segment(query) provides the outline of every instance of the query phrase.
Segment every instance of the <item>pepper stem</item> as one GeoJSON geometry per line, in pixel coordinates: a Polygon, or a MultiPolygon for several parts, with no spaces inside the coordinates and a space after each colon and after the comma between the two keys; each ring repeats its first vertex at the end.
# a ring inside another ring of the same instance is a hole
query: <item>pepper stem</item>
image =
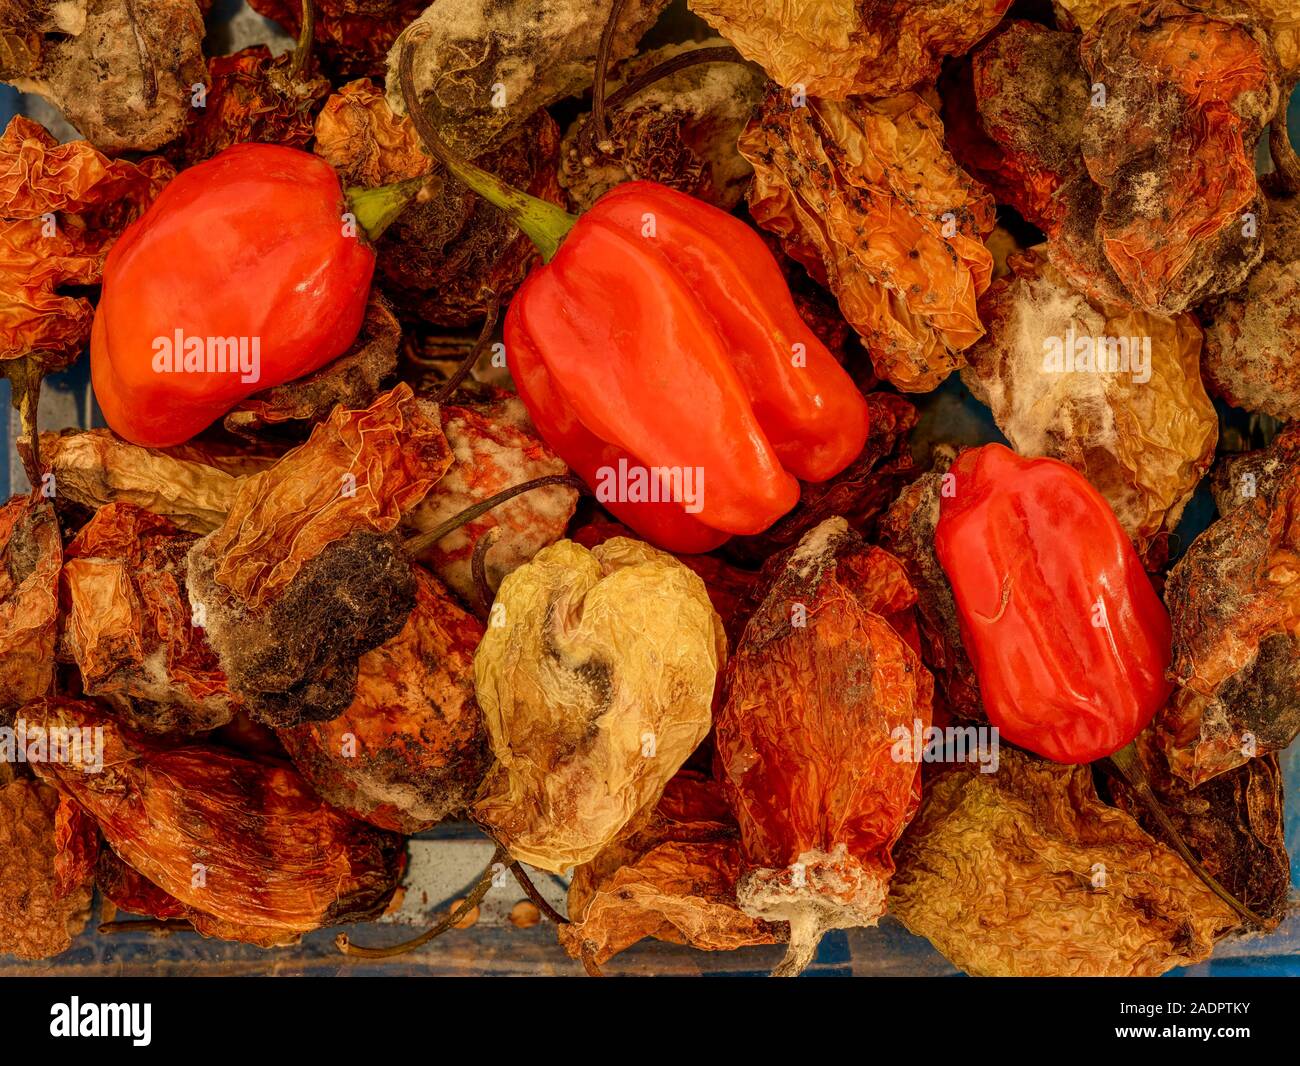
{"type": "Polygon", "coordinates": [[[377,241],[386,229],[401,215],[427,180],[426,175],[374,188],[350,187],[344,191],[348,206],[358,224],[372,242],[377,241]]]}
{"type": "Polygon", "coordinates": [[[408,115],[427,149],[449,172],[478,195],[505,213],[516,227],[526,234],[540,252],[544,262],[551,262],[565,236],[578,219],[556,205],[511,187],[492,174],[458,155],[445,142],[432,122],[419,106],[413,75],[415,44],[409,39],[403,45],[399,61],[399,82],[408,115]]]}
{"type": "Polygon", "coordinates": [[[528,491],[553,485],[564,485],[582,491],[588,491],[584,482],[573,475],[549,475],[518,484],[477,503],[446,520],[433,529],[411,537],[403,543],[410,556],[418,557],[446,536],[503,503],[528,491]]]}
{"type": "Polygon", "coordinates": [[[389,947],[373,948],[352,944],[347,934],[339,934],[335,939],[336,946],[344,955],[369,959],[382,959],[408,953],[422,946],[455,926],[480,904],[490,888],[498,865],[509,861],[508,851],[499,844],[476,886],[463,901],[439,922],[415,938],[389,947]]]}
{"type": "Polygon", "coordinates": [[[1283,96],[1277,112],[1270,124],[1270,134],[1269,139],[1270,153],[1284,191],[1291,196],[1300,195],[1300,159],[1290,141],[1287,118],[1291,93],[1286,91],[1283,96]]]}
{"type": "Polygon", "coordinates": [[[1266,922],[1234,896],[1211,875],[1192,852],[1175,826],[1151,787],[1137,751],[1136,740],[1108,756],[1109,762],[1136,793],[1159,826],[1167,844],[1172,847],[1206,886],[1248,924],[1262,929],[1266,922]]]}
{"type": "Polygon", "coordinates": [[[289,72],[291,78],[296,79],[300,78],[307,68],[310,59],[314,36],[315,14],[313,0],[302,0],[301,26],[289,72]]]}

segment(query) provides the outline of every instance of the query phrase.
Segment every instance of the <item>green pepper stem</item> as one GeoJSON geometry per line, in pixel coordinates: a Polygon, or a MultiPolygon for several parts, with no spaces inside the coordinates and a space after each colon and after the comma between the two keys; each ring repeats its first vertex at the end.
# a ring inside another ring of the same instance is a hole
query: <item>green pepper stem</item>
{"type": "Polygon", "coordinates": [[[411,202],[427,180],[427,175],[373,188],[349,187],[344,191],[349,209],[356,219],[358,224],[372,242],[378,240],[383,233],[402,213],[411,202]]]}
{"type": "Polygon", "coordinates": [[[1109,762],[1136,793],[1155,820],[1165,838],[1164,842],[1173,848],[1207,887],[1249,925],[1262,929],[1267,923],[1232,894],[1211,875],[1192,852],[1175,826],[1151,787],[1137,751],[1136,740],[1108,756],[1109,762]]]}
{"type": "Polygon", "coordinates": [[[544,262],[551,262],[565,236],[577,221],[577,217],[549,202],[515,189],[487,171],[470,162],[451,150],[428,117],[420,108],[414,84],[413,68],[415,44],[408,39],[403,45],[399,61],[399,82],[408,115],[427,149],[449,172],[478,195],[505,213],[516,227],[526,234],[540,252],[544,262]]]}

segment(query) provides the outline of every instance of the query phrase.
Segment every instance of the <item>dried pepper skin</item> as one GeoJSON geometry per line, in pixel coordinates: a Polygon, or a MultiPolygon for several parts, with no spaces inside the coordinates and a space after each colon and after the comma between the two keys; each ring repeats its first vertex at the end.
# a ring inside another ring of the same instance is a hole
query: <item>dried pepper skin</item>
{"type": "Polygon", "coordinates": [[[416,399],[408,386],[402,383],[363,410],[338,409],[301,444],[270,468],[241,481],[223,525],[196,543],[188,555],[188,587],[191,604],[202,610],[208,638],[232,687],[256,720],[276,728],[337,717],[353,701],[358,657],[399,633],[414,606],[415,582],[407,555],[394,538],[397,526],[453,462],[435,405],[416,399]]]}
{"type": "Polygon", "coordinates": [[[1213,459],[1219,421],[1200,378],[1202,331],[1191,313],[1165,318],[1124,305],[1091,300],[1071,288],[1040,247],[1010,258],[1012,276],[995,282],[978,306],[989,335],[968,350],[962,378],[976,398],[991,408],[996,423],[1020,455],[1053,457],[1075,468],[1103,495],[1144,559],[1160,564],[1166,541],[1213,459]],[[1051,368],[1046,361],[1049,350],[1061,356],[1051,368]]]}
{"type": "MultiPolygon", "coordinates": [[[[504,298],[518,286],[537,257],[532,243],[499,211],[479,198],[425,155],[409,117],[394,114],[382,92],[365,79],[345,85],[331,96],[317,118],[314,151],[338,170],[348,184],[371,187],[429,174],[428,193],[417,198],[382,235],[377,245],[378,271],[382,286],[403,315],[447,326],[466,326],[481,320],[496,297],[504,298]]],[[[477,163],[519,189],[558,205],[565,201],[557,180],[559,129],[549,114],[540,109],[496,146],[478,156],[477,163]]]]}
{"type": "Polygon", "coordinates": [[[209,745],[158,746],[126,731],[88,701],[52,697],[28,705],[23,712],[28,721],[44,727],[102,728],[104,765],[100,773],[89,773],[76,764],[53,762],[37,764],[38,773],[93,817],[112,852],[159,888],[192,910],[211,917],[223,937],[240,930],[242,939],[267,946],[293,942],[304,932],[334,924],[379,916],[394,895],[403,864],[403,838],[354,820],[325,805],[290,767],[249,759],[209,745]]]}
{"type": "Polygon", "coordinates": [[[492,611],[505,624],[489,626],[475,657],[475,685],[496,762],[481,788],[473,813],[518,860],[558,873],[593,859],[638,813],[657,802],[665,786],[709,731],[716,676],[725,658],[725,635],[700,579],[672,557],[638,541],[616,537],[589,550],[566,539],[548,547],[503,580],[492,611]]]}
{"type": "Polygon", "coordinates": [[[1260,180],[1268,199],[1267,215],[1260,220],[1264,256],[1241,289],[1213,301],[1200,309],[1206,328],[1205,377],[1210,389],[1235,406],[1289,420],[1300,417],[1300,262],[1300,196],[1286,195],[1268,175],[1260,180]]]}
{"type": "Polygon", "coordinates": [[[20,778],[0,787],[0,953],[30,960],[48,958],[64,952],[87,922],[92,894],[88,882],[82,881],[61,891],[57,872],[56,817],[60,795],[48,786],[20,778]]]}
{"type": "Polygon", "coordinates": [[[1300,465],[1295,430],[1290,430],[1264,451],[1239,459],[1240,469],[1226,473],[1220,499],[1235,499],[1235,505],[1195,540],[1170,572],[1165,591],[1173,627],[1173,661],[1168,675],[1179,687],[1156,721],[1157,736],[1173,773],[1195,786],[1247,761],[1252,756],[1287,747],[1300,730],[1300,582],[1297,561],[1300,550],[1300,465]]]}
{"type": "Polygon", "coordinates": [[[937,456],[935,468],[904,488],[880,520],[878,531],[881,545],[902,562],[917,593],[916,615],[921,642],[921,658],[937,680],[936,714],[941,709],[962,719],[987,722],[974,669],[963,643],[957,606],[948,579],[934,550],[935,530],[939,522],[944,479],[954,456],[937,456]]]}
{"type": "MultiPolygon", "coordinates": [[[[608,150],[590,143],[589,114],[578,118],[567,131],[562,144],[559,180],[568,195],[570,209],[580,213],[590,208],[600,196],[616,185],[630,180],[646,180],[663,184],[730,212],[739,203],[753,170],[736,149],[736,139],[764,94],[766,80],[756,67],[734,63],[706,63],[676,71],[631,95],[607,116],[608,150]]],[[[612,94],[662,63],[702,48],[715,48],[726,44],[720,37],[666,46],[643,53],[623,64],[608,89],[612,94]]]]}
{"type": "Polygon", "coordinates": [[[1150,721],[1172,690],[1164,675],[1170,660],[1170,620],[1129,540],[1107,502],[1077,471],[1053,459],[1024,459],[997,443],[963,452],[950,469],[934,538],[935,553],[952,587],[964,646],[976,670],[984,710],[1006,739],[1060,763],[1085,763],[1107,756],[1128,744],[1150,721]]]}
{"type": "Polygon", "coordinates": [[[56,643],[59,623],[58,576],[63,560],[63,546],[54,509],[47,500],[17,494],[0,508],[0,720],[27,701],[51,692],[54,679],[56,643]]]}
{"type": "Polygon", "coordinates": [[[307,68],[295,77],[290,71],[295,58],[292,51],[273,58],[267,45],[257,45],[226,56],[213,56],[208,62],[210,83],[202,107],[192,107],[183,135],[169,153],[179,165],[188,166],[207,160],[235,143],[260,142],[305,149],[313,135],[314,114],[330,92],[330,81],[307,68]]]}
{"type": "MultiPolygon", "coordinates": [[[[582,0],[500,0],[489,5],[464,3],[460,0],[433,0],[402,32],[388,53],[387,97],[394,114],[406,115],[397,73],[399,56],[408,41],[415,46],[413,75],[419,105],[435,117],[449,146],[467,157],[476,157],[489,147],[501,145],[507,132],[541,108],[584,91],[592,84],[598,45],[611,9],[582,0]]],[[[610,44],[610,62],[617,62],[634,53],[636,44],[665,10],[670,0],[626,0],[610,44]]]]}
{"type": "Polygon", "coordinates": [[[739,825],[744,869],[736,892],[741,908],[754,917],[790,923],[790,950],[778,973],[796,975],[811,959],[824,930],[875,924],[883,912],[894,865],[890,851],[920,802],[920,765],[894,760],[892,730],[930,725],[933,681],[905,636],[916,595],[899,562],[880,549],[867,548],[842,518],[832,518],[812,530],[786,558],[759,608],[751,617],[726,670],[725,701],[716,723],[716,772],[739,825]]]}
{"type": "MultiPolygon", "coordinates": [[[[447,519],[508,488],[541,477],[567,473],[568,468],[546,444],[528,418],[522,402],[512,394],[493,389],[482,401],[441,405],[442,425],[455,460],[449,469],[407,519],[407,528],[415,532],[432,530],[447,519]]],[[[534,557],[543,548],[563,537],[579,500],[577,490],[565,485],[553,485],[527,492],[500,505],[449,534],[422,554],[421,559],[455,592],[471,604],[477,597],[470,571],[474,544],[490,530],[498,530],[484,564],[487,584],[495,590],[505,576],[534,557]]]]}
{"type": "MultiPolygon", "coordinates": [[[[1275,929],[1287,913],[1290,882],[1290,860],[1286,847],[1283,819],[1285,805],[1282,776],[1276,755],[1262,755],[1193,789],[1172,773],[1160,748],[1154,729],[1142,732],[1136,742],[1144,774],[1174,826],[1208,872],[1264,920],[1266,930],[1275,929]]],[[[1115,805],[1132,816],[1152,837],[1164,838],[1148,807],[1118,774],[1104,783],[1115,805]]]]}
{"type": "Polygon", "coordinates": [[[1084,38],[1080,51],[1093,82],[1107,86],[1107,106],[1089,109],[1082,152],[1102,196],[1095,235],[1121,283],[1140,307],[1173,314],[1241,283],[1262,254],[1262,243],[1242,236],[1242,215],[1264,210],[1253,167],[1255,142],[1278,108],[1277,58],[1266,37],[1244,20],[1207,16],[1172,0],[1163,0],[1135,15],[1135,8],[1120,9],[1104,17],[1084,38]]]}
{"type": "Polygon", "coordinates": [[[718,784],[704,775],[684,769],[669,782],[658,804],[634,821],[592,860],[575,870],[568,897],[569,924],[558,928],[560,943],[592,973],[618,953],[647,937],[688,945],[700,950],[725,950],[780,941],[786,934],[781,926],[748,916],[736,905],[736,885],[741,869],[739,833],[718,784]]]}
{"type": "MultiPolygon", "coordinates": [[[[74,15],[73,4],[49,5],[50,20],[42,27],[47,35],[34,56],[29,48],[23,68],[11,72],[0,49],[0,79],[12,82],[21,91],[38,93],[49,99],[93,146],[109,154],[157,149],[180,134],[187,118],[192,86],[207,83],[207,71],[201,47],[205,31],[202,15],[194,0],[87,0],[74,15]]],[[[0,41],[9,39],[8,26],[0,21],[0,41]]],[[[10,13],[0,8],[0,18],[10,13]]]]}
{"type": "Polygon", "coordinates": [[[963,54],[999,22],[1012,0],[800,0],[690,0],[690,7],[732,42],[746,57],[759,63],[776,83],[787,88],[801,87],[807,94],[836,100],[858,95],[881,97],[898,93],[934,78],[944,57],[963,54]]]}
{"type": "Polygon", "coordinates": [[[102,697],[128,727],[154,733],[196,733],[221,726],[231,719],[241,703],[231,691],[201,628],[194,626],[185,584],[186,556],[197,537],[182,532],[169,521],[128,503],[118,503],[102,507],[68,544],[60,580],[60,594],[66,607],[62,630],[62,653],[78,665],[84,694],[102,697]]]}
{"type": "Polygon", "coordinates": [[[868,347],[876,373],[904,391],[930,391],[963,362],[962,352],[983,334],[975,303],[991,282],[994,261],[982,242],[995,226],[994,200],[959,167],[944,148],[942,123],[922,97],[910,93],[875,102],[859,99],[842,102],[809,99],[805,106],[794,106],[786,93],[772,91],[739,140],[740,151],[756,170],[747,201],[755,222],[779,237],[786,252],[836,295],[842,313],[868,347]]]}
{"type": "Polygon", "coordinates": [[[415,606],[403,630],[386,643],[362,656],[358,662],[356,698],[341,716],[329,722],[310,722],[278,733],[298,769],[321,796],[336,807],[377,827],[413,834],[468,808],[490,763],[482,716],[474,697],[473,658],[484,627],[456,603],[437,579],[417,566],[415,606]]]}
{"type": "Polygon", "coordinates": [[[956,768],[929,781],[921,809],[896,849],[898,869],[892,883],[889,911],[913,932],[925,937],[958,967],[973,976],[1156,976],[1175,966],[1189,965],[1209,956],[1217,939],[1238,925],[1232,911],[1209,891],[1173,851],[1146,834],[1127,813],[1105,806],[1098,797],[1088,767],[1061,765],[1003,746],[996,774],[956,768]]]}
{"type": "Polygon", "coordinates": [[[35,353],[44,369],[58,370],[76,357],[90,335],[94,309],[88,299],[66,292],[67,287],[98,285],[110,247],[124,228],[147,207],[175,172],[163,159],[149,158],[138,164],[106,158],[85,140],[61,144],[41,126],[23,116],[14,116],[0,138],[0,314],[0,363],[35,353]],[[55,215],[53,229],[43,216],[55,215]]]}
{"type": "Polygon", "coordinates": [[[944,120],[948,143],[959,162],[994,193],[999,203],[1009,204],[1031,223],[1049,233],[1055,232],[1065,219],[1082,183],[1089,181],[1080,147],[1091,86],[1079,58],[1079,38],[1076,34],[1053,31],[1036,23],[1013,19],[976,50],[945,84],[944,120]]]}
{"type": "MultiPolygon", "coordinates": [[[[1283,72],[1292,77],[1300,75],[1300,9],[1296,8],[1292,0],[1197,0],[1197,8],[1207,11],[1226,14],[1249,14],[1254,21],[1269,33],[1278,56],[1283,72]]],[[[1062,29],[1077,28],[1087,31],[1109,10],[1128,4],[1132,0],[1052,0],[1062,29]]]]}

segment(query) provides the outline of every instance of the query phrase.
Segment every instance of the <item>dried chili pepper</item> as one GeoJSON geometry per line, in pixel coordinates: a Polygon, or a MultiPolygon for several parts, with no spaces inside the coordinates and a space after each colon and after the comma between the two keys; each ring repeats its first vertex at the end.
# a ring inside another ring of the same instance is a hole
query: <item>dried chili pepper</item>
{"type": "Polygon", "coordinates": [[[346,351],[361,329],[375,255],[343,217],[350,210],[366,233],[377,232],[413,189],[353,190],[346,199],[332,168],[313,155],[276,145],[238,144],[179,175],[109,253],[92,338],[92,371],[96,396],[110,427],[130,441],[156,447],[184,442],[250,394],[312,372],[346,351]]]}
{"type": "Polygon", "coordinates": [[[1163,562],[1164,543],[1212,460],[1218,435],[1218,418],[1200,380],[1201,329],[1191,313],[1167,319],[1124,305],[1101,303],[1074,291],[1040,248],[1010,258],[1012,276],[996,282],[980,301],[980,313],[989,335],[968,350],[962,377],[977,399],[991,407],[996,423],[1020,455],[1054,457],[1077,469],[1104,497],[1145,560],[1163,562]]]}
{"type": "Polygon", "coordinates": [[[102,729],[103,768],[97,773],[70,761],[37,764],[41,777],[80,804],[97,823],[107,845],[126,863],[188,908],[211,917],[224,936],[239,928],[241,937],[266,946],[295,941],[302,933],[329,925],[379,916],[396,890],[404,860],[403,839],[347,817],[324,804],[292,769],[205,745],[159,746],[128,732],[88,701],[52,697],[29,705],[22,711],[31,724],[48,729],[102,729]]]}
{"type": "MultiPolygon", "coordinates": [[[[207,72],[201,48],[205,31],[199,7],[191,0],[100,0],[79,6],[66,3],[46,4],[38,25],[23,29],[0,21],[0,40],[12,40],[15,27],[26,42],[18,68],[11,70],[0,51],[0,80],[10,81],[22,91],[39,93],[51,100],[94,147],[113,154],[157,149],[181,133],[189,110],[193,87],[207,83],[207,72]]],[[[18,17],[26,23],[33,13],[28,4],[18,17]]],[[[0,16],[13,17],[9,10],[0,10],[0,16]]]]}
{"type": "Polygon", "coordinates": [[[393,534],[402,519],[453,461],[434,406],[416,398],[404,383],[381,396],[366,410],[337,409],[308,439],[267,470],[241,480],[223,525],[196,543],[188,555],[187,587],[232,690],[243,698],[252,718],[278,727],[337,717],[354,698],[357,658],[396,635],[406,623],[414,602],[415,586],[408,557],[393,534]]]}
{"type": "Polygon", "coordinates": [[[908,93],[885,100],[809,100],[800,107],[784,92],[773,90],[741,136],[739,150],[756,168],[748,196],[750,212],[759,225],[779,237],[786,252],[836,295],[842,313],[868,347],[876,373],[905,391],[930,391],[963,362],[961,352],[983,334],[975,303],[991,282],[993,259],[983,244],[995,221],[993,199],[955,163],[944,147],[942,123],[922,97],[908,93]]]}
{"type": "Polygon", "coordinates": [[[0,952],[26,959],[44,959],[64,952],[87,922],[91,897],[89,884],[64,885],[61,893],[56,868],[58,852],[55,834],[59,794],[48,786],[21,778],[0,787],[0,952]]]}
{"type": "Polygon", "coordinates": [[[405,626],[395,637],[358,659],[356,697],[342,715],[330,722],[310,722],[278,733],[298,769],[319,794],[335,806],[374,825],[411,835],[468,808],[490,763],[482,717],[474,696],[473,653],[483,634],[483,626],[456,604],[436,578],[417,566],[415,605],[405,626]]]}
{"type": "Polygon", "coordinates": [[[58,600],[58,575],[64,554],[57,518],[50,502],[40,497],[18,495],[0,507],[0,719],[26,701],[51,692],[55,669],[55,647],[59,623],[58,600]]]}
{"type": "Polygon", "coordinates": [[[740,829],[743,865],[736,896],[743,911],[757,918],[790,922],[790,948],[777,974],[797,975],[811,960],[824,931],[874,924],[883,912],[894,865],[890,851],[920,801],[920,766],[893,758],[894,729],[929,728],[933,682],[903,633],[914,627],[909,615],[916,596],[899,562],[880,549],[867,548],[842,518],[831,518],[808,533],[784,559],[761,605],[750,619],[726,670],[725,701],[716,724],[716,770],[740,829]]]}
{"type": "Polygon", "coordinates": [[[704,775],[684,770],[669,781],[658,804],[629,826],[591,861],[575,869],[568,897],[569,924],[559,928],[559,942],[595,976],[609,959],[645,937],[688,945],[701,950],[731,950],[746,946],[775,943],[784,938],[783,927],[746,915],[736,904],[736,884],[742,870],[738,829],[718,785],[704,775]]]}
{"type": "Polygon", "coordinates": [[[859,452],[867,432],[867,406],[834,360],[784,298],[779,270],[759,238],[735,218],[665,187],[639,181],[618,186],[577,221],[554,206],[505,187],[491,175],[451,154],[429,119],[416,110],[412,66],[417,45],[409,40],[402,51],[401,80],[421,139],[452,173],[504,211],[536,242],[548,264],[532,273],[511,304],[505,327],[507,357],[516,386],[544,438],[589,485],[636,467],[647,493],[617,489],[607,501],[616,515],[657,543],[678,550],[706,550],[735,532],[759,532],[792,506],[798,490],[792,474],[817,482],[837,473],[859,452]],[[694,514],[684,510],[683,471],[702,472],[707,483],[694,514]],[[678,490],[663,500],[657,469],[678,470],[678,490]],[[681,424],[707,424],[694,441],[682,436],[681,424]]]}
{"type": "Polygon", "coordinates": [[[63,653],[78,665],[84,694],[99,696],[112,706],[121,721],[132,728],[159,733],[192,733],[213,729],[229,721],[239,706],[200,627],[194,625],[185,585],[185,557],[197,538],[176,528],[171,522],[128,503],[115,503],[99,509],[67,546],[60,584],[66,612],[62,629],[63,653]]]}
{"type": "Polygon", "coordinates": [[[944,56],[961,55],[996,25],[1011,4],[1008,0],[851,0],[778,2],[771,0],[690,0],[690,8],[717,29],[747,57],[760,63],[779,85],[833,100],[860,95],[881,97],[899,93],[936,76],[944,56]]]}
{"type": "Polygon", "coordinates": [[[228,56],[213,56],[208,62],[210,84],[200,106],[192,106],[185,130],[171,154],[181,165],[192,165],[212,157],[235,143],[263,142],[304,149],[313,136],[313,114],[331,91],[329,81],[314,71],[311,53],[314,22],[312,16],[315,0],[299,0],[304,14],[296,48],[274,58],[266,45],[251,46],[228,56]]]}
{"type": "Polygon", "coordinates": [[[725,657],[725,636],[700,579],[669,555],[636,541],[615,537],[590,551],[570,541],[558,541],[504,579],[493,606],[493,617],[475,657],[476,690],[496,762],[483,785],[472,813],[519,860],[556,873],[591,860],[642,810],[655,804],[667,783],[708,732],[716,676],[725,657]]]}
{"type": "Polygon", "coordinates": [[[736,149],[736,139],[763,95],[764,79],[759,69],[738,63],[693,65],[656,77],[662,67],[703,54],[713,55],[724,42],[719,37],[651,50],[622,64],[607,105],[613,110],[603,147],[589,144],[593,125],[588,115],[578,118],[563,137],[559,178],[575,211],[587,211],[600,197],[616,185],[633,180],[647,180],[663,184],[729,212],[740,201],[753,170],[736,149]],[[637,87],[648,76],[656,80],[637,87]]]}
{"type": "Polygon", "coordinates": [[[1054,763],[1005,747],[996,774],[956,768],[929,782],[921,809],[895,850],[898,868],[891,886],[890,911],[912,931],[927,938],[958,967],[974,976],[1152,976],[1208,957],[1216,941],[1235,926],[1236,918],[1169,849],[1146,834],[1129,815],[1100,802],[1088,768],[1054,763]]]}
{"type": "Polygon", "coordinates": [[[1179,688],[1156,720],[1156,731],[1172,771],[1195,787],[1254,756],[1287,747],[1300,730],[1300,583],[1297,579],[1297,553],[1300,549],[1300,432],[1288,429],[1269,448],[1234,460],[1220,475],[1218,498],[1225,513],[1193,542],[1169,574],[1165,592],[1173,625],[1173,660],[1169,675],[1179,688]]]}

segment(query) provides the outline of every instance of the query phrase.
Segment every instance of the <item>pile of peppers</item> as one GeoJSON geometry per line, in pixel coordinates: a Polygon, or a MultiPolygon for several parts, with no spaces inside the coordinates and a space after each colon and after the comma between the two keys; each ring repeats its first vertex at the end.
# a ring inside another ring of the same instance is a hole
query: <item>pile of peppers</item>
{"type": "MultiPolygon", "coordinates": [[[[488,893],[513,885],[521,927],[547,917],[574,966],[598,975],[645,937],[716,951],[746,948],[782,977],[817,968],[824,933],[872,925],[891,911],[970,973],[1155,974],[1205,958],[1226,935],[1274,928],[1286,911],[1287,860],[1277,753],[1300,732],[1296,575],[1300,445],[1268,420],[1216,415],[1200,378],[1207,349],[1215,392],[1254,411],[1286,413],[1284,366],[1300,174],[1283,122],[1292,41],[1280,20],[1166,0],[1007,18],[1009,0],[856,4],[846,39],[809,3],[691,1],[698,47],[640,48],[664,0],[555,4],[529,41],[519,0],[390,4],[378,15],[343,0],[255,0],[300,36],[293,53],[202,57],[188,8],[180,69],[211,109],[150,124],[124,98],[70,112],[104,142],[62,144],[20,117],[0,137],[0,365],[12,383],[30,489],[0,506],[0,724],[38,727],[0,769],[0,952],[47,958],[70,948],[91,891],[158,926],[271,948],[397,908],[411,835],[460,819],[492,849],[490,867],[411,940],[379,928],[334,939],[349,960],[399,956],[475,922],[488,893]],[[105,429],[41,434],[39,378],[85,355],[105,429]],[[610,114],[689,84],[691,118],[610,131],[610,114]],[[1207,476],[1222,518],[1188,545],[1173,530],[1207,476]],[[54,729],[100,732],[108,750],[52,760],[43,744],[54,729]],[[1095,850],[1123,890],[1094,896],[1086,863],[1095,850]],[[1277,173],[1258,183],[1249,162],[1266,128],[1277,173]],[[538,888],[529,870],[571,877],[567,906],[538,888]],[[958,370],[977,398],[959,410],[939,383],[958,370]],[[557,102],[591,107],[562,139],[557,102]],[[968,416],[986,402],[1012,448],[968,416]],[[1076,949],[1099,930],[1116,932],[1103,954],[1076,949]],[[485,83],[504,103],[465,103],[485,83]],[[466,25],[492,46],[467,54],[466,25]],[[743,100],[709,95],[747,80],[743,100]]],[[[56,11],[0,26],[0,42],[24,83],[64,95],[69,55],[116,56],[56,11]]]]}

